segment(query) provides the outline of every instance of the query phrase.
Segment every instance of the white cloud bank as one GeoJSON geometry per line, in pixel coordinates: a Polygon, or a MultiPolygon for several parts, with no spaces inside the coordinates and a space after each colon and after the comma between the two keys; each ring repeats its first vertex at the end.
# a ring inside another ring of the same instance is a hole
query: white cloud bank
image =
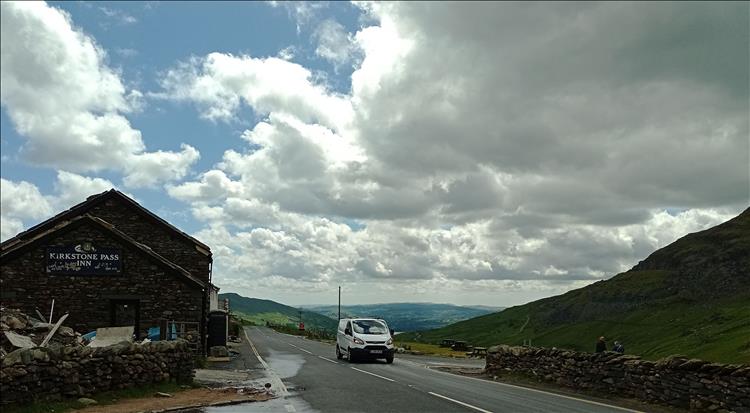
{"type": "Polygon", "coordinates": [[[43,195],[37,186],[25,181],[13,181],[2,178],[0,182],[0,217],[1,227],[0,240],[3,241],[14,236],[25,229],[24,222],[30,222],[34,225],[85,200],[89,196],[100,193],[115,187],[113,183],[105,179],[88,177],[65,171],[58,171],[54,185],[54,193],[49,195],[43,195]]]}
{"type": "Polygon", "coordinates": [[[92,38],[73,27],[70,17],[63,11],[39,2],[2,2],[0,74],[0,100],[18,132],[28,140],[22,148],[22,154],[30,163],[78,172],[113,170],[123,173],[125,185],[132,187],[153,186],[163,182],[183,178],[200,155],[195,148],[183,144],[180,152],[165,151],[147,152],[140,131],[133,128],[125,115],[138,109],[142,95],[138,90],[126,90],[118,74],[106,65],[106,54],[92,38]]]}
{"type": "Polygon", "coordinates": [[[349,95],[334,94],[305,68],[288,60],[213,53],[176,66],[162,81],[166,96],[195,103],[203,117],[216,121],[235,119],[245,104],[265,118],[243,134],[249,144],[246,152],[225,151],[223,161],[196,181],[169,187],[169,195],[193,204],[193,215],[207,225],[197,236],[214,247],[217,254],[216,278],[226,286],[263,292],[328,291],[341,282],[373,289],[372,301],[405,300],[407,287],[438,296],[443,288],[500,292],[524,284],[549,294],[613,275],[685,233],[707,228],[733,216],[748,205],[748,36],[746,4],[651,4],[587,3],[575,5],[496,3],[414,3],[365,4],[362,11],[377,23],[350,35],[326,20],[317,32],[322,40],[349,41],[345,48],[320,47],[317,53],[336,62],[348,58],[335,52],[361,50],[364,57],[352,75],[349,95]],[[668,214],[674,207],[685,212],[668,214]]]}
{"type": "MultiPolygon", "coordinates": [[[[749,151],[747,3],[636,4],[446,3],[363,3],[362,12],[371,24],[351,34],[331,20],[309,29],[323,9],[281,2],[297,20],[298,29],[317,33],[318,55],[336,64],[355,63],[348,94],[336,93],[288,52],[282,58],[212,53],[177,64],[160,79],[164,91],[153,95],[194,104],[200,116],[212,122],[235,122],[249,106],[261,119],[241,134],[246,150],[226,150],[220,162],[191,181],[166,184],[168,195],[186,202],[204,228],[194,235],[211,246],[215,256],[214,278],[223,288],[265,297],[296,297],[296,302],[330,301],[337,284],[365,301],[430,300],[507,305],[563,291],[613,275],[684,234],[719,224],[747,207],[749,151]],[[355,50],[363,59],[352,62],[355,50]]],[[[141,136],[125,119],[139,93],[126,90],[92,39],[73,29],[67,16],[51,7],[3,2],[2,101],[19,132],[29,139],[23,154],[35,162],[78,172],[113,168],[123,172],[126,186],[147,186],[185,177],[199,152],[185,145],[180,152],[146,152],[141,136]],[[34,53],[39,43],[52,53],[34,53]]],[[[30,183],[3,180],[3,238],[22,227],[22,221],[46,217],[54,205],[85,196],[72,188],[95,192],[111,183],[62,171],[57,178],[56,195],[45,197],[30,183]]]]}

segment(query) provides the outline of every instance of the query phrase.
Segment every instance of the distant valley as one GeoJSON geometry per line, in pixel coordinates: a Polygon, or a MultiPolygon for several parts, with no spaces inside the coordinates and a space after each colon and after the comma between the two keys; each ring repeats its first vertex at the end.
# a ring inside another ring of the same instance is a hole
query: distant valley
{"type": "MultiPolygon", "coordinates": [[[[502,310],[502,307],[470,307],[433,303],[389,303],[385,304],[351,305],[341,306],[341,317],[375,317],[385,319],[391,328],[400,332],[413,331],[439,328],[449,324],[488,314],[502,310]]],[[[311,311],[314,311],[334,319],[338,318],[338,307],[334,305],[321,305],[317,306],[302,306],[311,311]]]]}
{"type": "MultiPolygon", "coordinates": [[[[502,308],[486,307],[481,308],[458,306],[447,304],[421,303],[390,303],[368,305],[342,306],[342,317],[375,317],[385,319],[391,328],[399,332],[432,329],[441,327],[460,321],[502,310],[502,308]]],[[[300,308],[302,308],[302,319],[307,329],[314,329],[332,332],[336,329],[339,308],[335,305],[322,305],[293,307],[270,300],[244,297],[234,293],[225,293],[219,295],[220,300],[229,299],[232,312],[249,322],[260,325],[267,323],[290,326],[295,326],[299,323],[300,308]]]]}

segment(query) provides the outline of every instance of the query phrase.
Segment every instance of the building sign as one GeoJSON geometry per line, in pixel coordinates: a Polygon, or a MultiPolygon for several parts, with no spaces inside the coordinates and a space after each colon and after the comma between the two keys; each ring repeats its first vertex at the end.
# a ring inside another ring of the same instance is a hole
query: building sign
{"type": "Polygon", "coordinates": [[[105,275],[120,274],[122,267],[121,254],[119,249],[107,248],[100,248],[94,247],[90,242],[85,242],[77,245],[61,247],[48,247],[46,250],[46,272],[50,274],[71,275],[105,275]]]}

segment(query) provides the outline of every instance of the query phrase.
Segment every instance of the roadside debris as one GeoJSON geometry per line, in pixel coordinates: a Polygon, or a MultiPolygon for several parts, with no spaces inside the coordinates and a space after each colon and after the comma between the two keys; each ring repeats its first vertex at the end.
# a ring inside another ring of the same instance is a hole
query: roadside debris
{"type": "Polygon", "coordinates": [[[30,316],[17,309],[0,307],[0,350],[0,355],[9,353],[19,348],[28,348],[42,346],[78,346],[82,345],[81,335],[69,327],[61,325],[65,320],[65,315],[54,325],[30,316]]]}
{"type": "Polygon", "coordinates": [[[114,327],[100,328],[96,330],[95,338],[89,343],[89,347],[105,347],[125,341],[132,343],[133,341],[133,336],[134,326],[128,326],[126,327],[114,327]]]}
{"type": "Polygon", "coordinates": [[[95,400],[90,398],[85,398],[83,397],[76,400],[83,405],[87,406],[94,405],[98,404],[99,403],[95,400]]]}

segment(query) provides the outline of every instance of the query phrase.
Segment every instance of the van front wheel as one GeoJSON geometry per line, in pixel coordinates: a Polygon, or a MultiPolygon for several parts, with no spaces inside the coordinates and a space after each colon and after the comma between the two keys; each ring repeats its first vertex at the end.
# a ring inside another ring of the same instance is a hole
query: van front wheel
{"type": "Polygon", "coordinates": [[[347,360],[349,363],[353,363],[355,360],[355,358],[350,347],[349,349],[348,347],[347,352],[347,360]]]}
{"type": "Polygon", "coordinates": [[[394,360],[394,356],[392,354],[391,356],[387,356],[386,359],[386,363],[388,364],[392,364],[394,360]]]}

